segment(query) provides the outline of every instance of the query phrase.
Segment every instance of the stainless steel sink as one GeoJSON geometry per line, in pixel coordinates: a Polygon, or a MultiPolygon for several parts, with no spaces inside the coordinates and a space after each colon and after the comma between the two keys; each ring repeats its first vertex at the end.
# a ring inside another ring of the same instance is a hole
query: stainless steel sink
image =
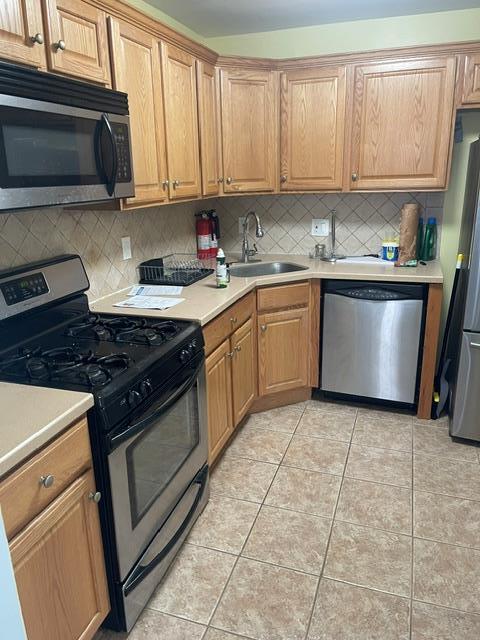
{"type": "Polygon", "coordinates": [[[272,262],[270,263],[242,264],[233,265],[230,269],[231,276],[242,277],[249,277],[275,275],[299,271],[308,269],[307,268],[293,263],[283,262],[272,262]]]}

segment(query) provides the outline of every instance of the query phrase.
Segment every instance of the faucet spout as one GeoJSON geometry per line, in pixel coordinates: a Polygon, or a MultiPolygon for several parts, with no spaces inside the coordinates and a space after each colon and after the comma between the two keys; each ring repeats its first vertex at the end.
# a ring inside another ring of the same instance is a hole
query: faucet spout
{"type": "Polygon", "coordinates": [[[250,217],[254,217],[256,226],[255,230],[255,234],[258,239],[264,236],[264,232],[259,216],[253,211],[249,211],[246,215],[243,224],[243,233],[242,250],[241,261],[245,263],[257,252],[256,247],[253,249],[249,249],[248,239],[248,235],[249,221],[250,217]]]}

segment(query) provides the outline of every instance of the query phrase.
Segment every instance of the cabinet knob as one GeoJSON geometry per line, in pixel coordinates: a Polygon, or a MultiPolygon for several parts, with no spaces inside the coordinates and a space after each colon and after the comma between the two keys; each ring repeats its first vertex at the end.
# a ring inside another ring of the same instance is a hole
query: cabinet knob
{"type": "Polygon", "coordinates": [[[179,185],[180,187],[180,181],[178,180],[174,180],[172,183],[173,188],[176,189],[179,185]]]}
{"type": "Polygon", "coordinates": [[[220,184],[224,182],[224,178],[223,177],[219,177],[217,180],[218,183],[220,184]]]}
{"type": "Polygon", "coordinates": [[[230,352],[227,352],[226,355],[227,357],[232,358],[233,358],[234,354],[234,351],[230,352]]]}
{"type": "Polygon", "coordinates": [[[241,346],[235,346],[234,350],[237,352],[240,352],[241,350],[241,346]]]}
{"type": "Polygon", "coordinates": [[[231,184],[233,180],[232,177],[227,177],[226,180],[226,184],[230,185],[231,184]]]}
{"type": "Polygon", "coordinates": [[[262,332],[266,332],[267,328],[267,325],[266,324],[262,324],[260,327],[260,328],[262,332]]]}
{"type": "Polygon", "coordinates": [[[232,324],[236,324],[238,320],[237,317],[232,317],[231,316],[230,321],[232,324]]]}
{"type": "Polygon", "coordinates": [[[163,190],[166,190],[168,188],[169,184],[169,180],[166,180],[162,181],[162,186],[163,190]]]}
{"type": "Polygon", "coordinates": [[[59,40],[58,42],[54,44],[54,47],[58,50],[65,51],[66,47],[66,44],[64,40],[59,40]]]}
{"type": "Polygon", "coordinates": [[[285,183],[287,180],[287,175],[284,174],[280,176],[280,181],[281,183],[285,183]]]}
{"type": "Polygon", "coordinates": [[[36,33],[35,35],[31,37],[31,39],[32,43],[37,44],[42,44],[44,43],[44,39],[43,34],[39,33],[36,33]]]}
{"type": "Polygon", "coordinates": [[[55,479],[53,475],[42,475],[40,478],[40,483],[44,488],[48,488],[52,487],[53,484],[55,479]]]}
{"type": "Polygon", "coordinates": [[[97,503],[99,503],[101,499],[101,492],[97,491],[95,492],[91,492],[88,494],[88,498],[94,502],[97,503]]]}
{"type": "Polygon", "coordinates": [[[353,174],[352,172],[351,180],[354,182],[358,180],[358,175],[355,171],[353,174]]]}

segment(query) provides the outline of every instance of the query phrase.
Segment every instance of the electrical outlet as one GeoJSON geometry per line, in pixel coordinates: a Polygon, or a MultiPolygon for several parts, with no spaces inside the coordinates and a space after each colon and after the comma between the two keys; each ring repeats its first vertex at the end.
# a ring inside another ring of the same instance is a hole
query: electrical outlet
{"type": "Polygon", "coordinates": [[[243,235],[243,227],[245,220],[245,216],[242,216],[238,218],[238,231],[239,235],[243,235]]]}
{"type": "Polygon", "coordinates": [[[328,236],[330,231],[329,219],[312,219],[311,236],[328,236]]]}
{"type": "Polygon", "coordinates": [[[127,260],[132,258],[131,242],[131,238],[128,236],[121,238],[122,251],[123,255],[123,260],[127,260]]]}

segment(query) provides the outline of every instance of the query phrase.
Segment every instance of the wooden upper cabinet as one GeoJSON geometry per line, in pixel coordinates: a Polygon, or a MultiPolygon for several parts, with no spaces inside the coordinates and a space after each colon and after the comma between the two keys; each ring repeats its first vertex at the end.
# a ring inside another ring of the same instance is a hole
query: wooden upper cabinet
{"type": "Polygon", "coordinates": [[[109,611],[109,603],[105,573],[103,551],[97,504],[89,498],[90,493],[96,491],[93,471],[90,470],[74,482],[14,538],[10,542],[10,549],[17,587],[27,634],[29,640],[74,640],[92,638],[109,611]]]}
{"type": "Polygon", "coordinates": [[[480,53],[478,54],[466,55],[464,61],[464,78],[462,100],[462,104],[468,105],[473,104],[480,104],[480,53]]]}
{"type": "Polygon", "coordinates": [[[40,0],[1,0],[0,5],[0,58],[2,58],[43,68],[46,66],[46,59],[44,41],[45,36],[43,27],[40,0]]]}
{"type": "Polygon", "coordinates": [[[114,89],[128,93],[130,120],[130,127],[135,187],[135,197],[127,200],[126,207],[164,201],[168,198],[162,89],[159,42],[151,35],[127,23],[109,18],[111,52],[112,56],[113,84],[114,89]]]}
{"type": "Polygon", "coordinates": [[[49,69],[56,72],[80,77],[81,79],[98,82],[106,85],[110,85],[110,70],[106,18],[106,13],[81,0],[42,0],[45,8],[47,31],[47,53],[49,69]]]}
{"type": "Polygon", "coordinates": [[[202,195],[218,195],[220,183],[219,141],[218,100],[216,69],[211,65],[201,61],[197,61],[197,78],[198,108],[200,143],[200,149],[202,180],[202,195]]]}
{"type": "Polygon", "coordinates": [[[345,120],[346,74],[345,67],[323,67],[300,70],[288,71],[281,74],[281,167],[280,188],[287,190],[303,190],[342,189],[342,180],[345,120]]]}
{"type": "Polygon", "coordinates": [[[239,70],[222,69],[221,73],[222,133],[224,192],[251,191],[273,191],[277,183],[278,121],[278,80],[275,72],[265,71],[239,70]]]}
{"type": "Polygon", "coordinates": [[[188,53],[171,45],[162,42],[161,47],[165,111],[169,192],[171,199],[200,196],[202,192],[200,169],[196,80],[195,59],[188,53]]]}
{"type": "Polygon", "coordinates": [[[353,103],[350,168],[351,174],[350,189],[373,189],[442,188],[446,187],[452,136],[456,62],[454,57],[408,60],[363,65],[355,67],[355,81],[353,103]]]}

